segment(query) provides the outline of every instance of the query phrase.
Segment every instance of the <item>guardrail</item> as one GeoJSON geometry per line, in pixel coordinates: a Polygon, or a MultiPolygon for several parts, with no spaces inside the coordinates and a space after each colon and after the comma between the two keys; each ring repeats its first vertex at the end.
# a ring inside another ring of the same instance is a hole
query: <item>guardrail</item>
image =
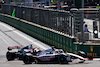
{"type": "Polygon", "coordinates": [[[47,28],[43,26],[33,23],[20,19],[20,21],[17,17],[15,20],[15,18],[8,15],[0,15],[0,20],[5,22],[13,26],[14,27],[15,27],[24,32],[27,33],[27,34],[32,36],[42,41],[51,45],[53,45],[59,48],[63,48],[63,49],[68,51],[71,52],[74,50],[73,47],[73,40],[74,38],[63,33],[53,30],[49,28],[47,28]]]}

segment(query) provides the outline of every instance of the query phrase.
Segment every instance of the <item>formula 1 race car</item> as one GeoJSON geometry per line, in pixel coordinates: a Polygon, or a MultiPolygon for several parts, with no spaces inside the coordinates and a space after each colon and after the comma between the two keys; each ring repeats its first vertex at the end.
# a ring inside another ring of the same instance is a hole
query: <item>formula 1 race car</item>
{"type": "Polygon", "coordinates": [[[46,49],[48,50],[44,50],[40,52],[39,52],[35,55],[29,53],[24,56],[23,61],[25,64],[31,64],[33,62],[37,63],[35,64],[42,62],[52,62],[55,63],[53,62],[62,63],[66,63],[71,62],[71,60],[69,56],[65,55],[63,51],[61,50],[60,50],[56,51],[58,50],[54,51],[51,49],[46,49]]]}
{"type": "Polygon", "coordinates": [[[31,53],[31,52],[35,54],[37,53],[38,50],[39,52],[39,48],[35,47],[37,48],[33,48],[32,45],[28,45],[30,46],[24,46],[26,47],[20,46],[16,46],[8,47],[8,50],[6,54],[6,57],[8,61],[14,60],[16,58],[19,60],[23,60],[23,56],[27,53],[31,53]]]}
{"type": "Polygon", "coordinates": [[[23,58],[23,62],[26,64],[32,64],[32,62],[35,62],[36,64],[39,63],[47,62],[45,63],[49,62],[50,64],[50,62],[55,63],[53,62],[60,63],[67,63],[68,65],[68,62],[72,62],[73,60],[77,58],[78,59],[81,61],[78,61],[82,63],[86,60],[84,58],[78,55],[77,55],[70,53],[66,53],[61,49],[46,49],[48,50],[44,50],[40,52],[39,52],[35,55],[29,53],[24,56],[23,58]],[[76,58],[72,58],[72,56],[74,57],[76,58]]]}

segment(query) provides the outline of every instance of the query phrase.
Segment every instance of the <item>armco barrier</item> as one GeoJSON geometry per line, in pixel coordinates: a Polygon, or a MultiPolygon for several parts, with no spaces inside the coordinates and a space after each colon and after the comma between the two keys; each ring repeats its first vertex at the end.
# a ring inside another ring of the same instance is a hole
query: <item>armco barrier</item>
{"type": "Polygon", "coordinates": [[[3,14],[0,14],[0,20],[18,29],[26,33],[31,36],[36,38],[52,46],[56,46],[57,48],[61,48],[65,51],[77,53],[77,51],[82,50],[86,52],[88,56],[89,55],[92,55],[94,57],[100,57],[100,50],[99,52],[100,45],[83,45],[78,43],[74,43],[73,40],[74,38],[71,37],[66,35],[66,34],[61,33],[57,31],[55,31],[51,29],[38,25],[24,20],[18,18],[3,14]]]}

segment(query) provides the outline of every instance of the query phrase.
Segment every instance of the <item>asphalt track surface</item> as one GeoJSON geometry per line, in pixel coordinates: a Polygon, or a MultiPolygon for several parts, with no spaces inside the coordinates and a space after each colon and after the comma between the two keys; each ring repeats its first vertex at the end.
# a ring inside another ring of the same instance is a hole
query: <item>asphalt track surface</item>
{"type": "Polygon", "coordinates": [[[75,62],[71,62],[68,64],[48,64],[50,63],[46,64],[47,63],[41,64],[33,64],[35,63],[31,64],[24,64],[23,61],[18,60],[16,59],[13,61],[7,61],[6,57],[7,47],[10,46],[16,46],[21,45],[26,46],[32,44],[33,44],[33,47],[39,47],[44,50],[50,48],[50,46],[47,46],[49,45],[43,43],[40,41],[39,41],[36,39],[32,37],[31,37],[24,33],[6,24],[2,22],[0,22],[0,67],[100,67],[100,61],[86,61],[85,63],[81,63],[81,64],[76,61],[75,62]]]}

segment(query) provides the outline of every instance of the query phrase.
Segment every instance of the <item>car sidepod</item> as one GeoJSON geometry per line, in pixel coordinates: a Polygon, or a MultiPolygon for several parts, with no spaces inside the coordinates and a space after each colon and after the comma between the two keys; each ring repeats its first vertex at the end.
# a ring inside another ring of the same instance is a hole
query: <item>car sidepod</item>
{"type": "Polygon", "coordinates": [[[38,59],[42,61],[51,61],[55,60],[55,55],[42,55],[37,57],[39,58],[38,59]]]}

